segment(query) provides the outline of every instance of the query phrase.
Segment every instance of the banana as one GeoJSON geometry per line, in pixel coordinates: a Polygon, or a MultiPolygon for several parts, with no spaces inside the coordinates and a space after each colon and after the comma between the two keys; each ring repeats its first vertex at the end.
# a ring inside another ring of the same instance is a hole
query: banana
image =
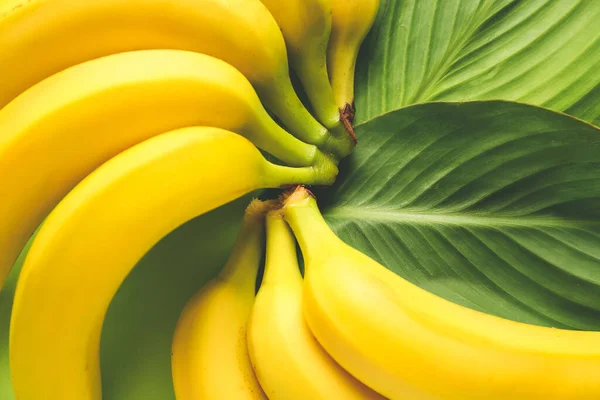
{"type": "Polygon", "coordinates": [[[300,244],[306,265],[303,305],[304,315],[311,330],[321,344],[337,362],[361,381],[391,399],[433,399],[456,400],[482,399],[497,400],[590,400],[600,398],[600,332],[571,331],[529,325],[499,318],[463,307],[432,294],[408,282],[360,252],[343,243],[331,230],[319,212],[315,199],[305,190],[299,189],[287,199],[284,209],[285,216],[300,244]]]}
{"type": "Polygon", "coordinates": [[[31,234],[47,214],[73,186],[104,161],[137,143],[154,135],[186,126],[203,125],[219,127],[237,132],[249,138],[258,146],[294,166],[306,166],[321,163],[326,158],[314,146],[303,143],[279,127],[266,113],[251,85],[239,71],[223,61],[203,54],[174,50],[146,50],[112,55],[75,66],[46,79],[25,92],[0,111],[0,206],[0,287],[9,272],[13,262],[31,234]]]}
{"type": "Polygon", "coordinates": [[[256,375],[268,398],[272,400],[339,399],[384,399],[365,386],[340,367],[323,349],[311,334],[302,315],[302,278],[297,264],[295,241],[280,212],[272,210],[267,217],[267,244],[265,273],[251,313],[248,328],[248,349],[256,375]]]}
{"type": "Polygon", "coordinates": [[[331,0],[291,0],[287,1],[275,0],[261,0],[268,8],[281,28],[287,45],[291,66],[296,72],[310,101],[318,120],[323,124],[335,135],[339,137],[347,137],[348,131],[355,140],[351,125],[346,121],[342,120],[329,79],[327,69],[327,49],[331,31],[332,20],[331,16],[332,10],[331,0]]]}
{"type": "Polygon", "coordinates": [[[283,122],[289,129],[303,141],[318,145],[326,150],[346,155],[348,138],[337,140],[331,137],[325,128],[314,119],[298,98],[290,81],[285,43],[276,22],[259,0],[179,0],[175,1],[153,0],[103,0],[85,1],[63,0],[6,0],[0,7],[0,75],[2,79],[0,94],[0,108],[32,85],[68,67],[93,59],[126,51],[156,49],[178,49],[203,53],[222,59],[237,68],[252,82],[263,101],[283,122]]]}
{"type": "Polygon", "coordinates": [[[258,188],[277,187],[294,182],[329,184],[331,178],[317,167],[292,168],[268,163],[251,142],[239,135],[218,128],[204,127],[189,127],[156,136],[121,153],[104,164],[87,177],[61,201],[44,222],[27,256],[17,285],[11,321],[9,347],[11,374],[16,397],[21,400],[59,399],[64,400],[101,400],[99,343],[104,317],[111,300],[121,283],[142,256],[163,237],[182,223],[258,188]]]}
{"type": "Polygon", "coordinates": [[[180,400],[213,399],[229,399],[233,400],[252,399],[267,399],[252,369],[246,344],[246,327],[255,297],[256,276],[264,250],[264,214],[277,201],[261,202],[255,199],[249,206],[245,214],[243,224],[229,259],[218,276],[204,286],[186,305],[177,323],[172,346],[172,372],[176,398],[180,400]]]}
{"type": "Polygon", "coordinates": [[[375,20],[380,2],[379,0],[331,0],[332,6],[332,26],[327,57],[328,74],[338,107],[353,118],[354,108],[354,82],[356,61],[360,47],[375,20]]]}

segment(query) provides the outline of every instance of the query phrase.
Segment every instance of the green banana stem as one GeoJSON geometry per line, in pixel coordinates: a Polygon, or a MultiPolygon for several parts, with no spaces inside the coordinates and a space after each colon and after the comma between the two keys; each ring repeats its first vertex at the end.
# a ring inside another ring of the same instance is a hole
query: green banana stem
{"type": "Polygon", "coordinates": [[[276,92],[271,90],[262,90],[257,85],[256,89],[260,97],[267,106],[297,138],[307,143],[313,144],[318,146],[324,143],[329,135],[328,130],[317,121],[308,111],[298,97],[294,89],[289,76],[289,71],[286,67],[285,71],[281,71],[277,80],[280,84],[280,90],[276,92]],[[282,92],[283,96],[279,97],[282,92]]]}
{"type": "Polygon", "coordinates": [[[294,66],[294,68],[306,92],[317,118],[324,126],[330,130],[340,124],[340,117],[339,112],[329,80],[327,69],[326,60],[323,56],[319,62],[312,57],[301,57],[294,66]]]}
{"type": "Polygon", "coordinates": [[[348,133],[339,122],[334,128],[333,134],[313,117],[306,108],[299,98],[292,85],[287,68],[285,72],[278,80],[281,84],[279,93],[283,93],[283,97],[274,97],[275,93],[272,91],[259,91],[260,98],[268,105],[270,110],[278,117],[292,134],[302,141],[307,143],[316,145],[325,152],[331,154],[340,159],[350,154],[354,146],[354,141],[352,137],[348,137],[348,133]]]}
{"type": "Polygon", "coordinates": [[[335,147],[336,151],[332,154],[339,160],[348,156],[352,151],[356,145],[356,136],[354,133],[354,128],[352,128],[352,124],[348,121],[347,123],[340,124],[331,130],[331,134],[327,139],[327,146],[323,146],[323,148],[328,147],[335,147]]]}
{"type": "Polygon", "coordinates": [[[297,67],[296,71],[306,91],[315,113],[320,122],[331,132],[333,140],[337,141],[338,154],[342,157],[349,155],[353,149],[356,143],[356,137],[350,120],[344,118],[343,109],[338,108],[330,83],[325,58],[320,63],[310,62],[311,59],[307,57],[305,61],[301,62],[297,67]]]}
{"type": "MultiPolygon", "coordinates": [[[[332,162],[337,164],[338,160],[351,152],[353,145],[350,147],[347,140],[342,141],[335,138],[329,134],[324,143],[321,147],[335,146],[338,150],[335,155],[328,152],[332,156],[327,156],[320,151],[317,146],[303,142],[293,136],[278,125],[270,118],[265,118],[261,125],[257,131],[263,134],[251,137],[246,135],[256,146],[268,152],[289,165],[293,167],[300,167],[313,166],[320,171],[324,169],[324,173],[330,175],[334,173],[337,174],[337,169],[329,165],[332,162]],[[340,153],[339,149],[343,149],[343,155],[340,157],[340,153]]],[[[309,184],[315,184],[303,181],[302,183],[309,184]]]]}
{"type": "Polygon", "coordinates": [[[264,183],[266,187],[287,187],[298,184],[307,185],[329,185],[333,184],[338,173],[337,163],[333,159],[317,150],[313,166],[307,167],[303,167],[299,168],[283,166],[271,163],[265,163],[265,167],[264,175],[268,181],[264,183]]]}
{"type": "Polygon", "coordinates": [[[282,128],[272,119],[265,113],[264,117],[259,120],[260,125],[254,130],[261,134],[251,137],[246,136],[258,147],[266,151],[291,166],[298,167],[312,166],[317,161],[316,156],[318,151],[316,146],[302,141],[292,135],[282,128]]]}
{"type": "Polygon", "coordinates": [[[315,265],[313,258],[319,255],[322,251],[324,243],[336,243],[339,239],[331,229],[323,217],[319,209],[316,201],[312,193],[305,188],[300,186],[285,200],[283,208],[284,218],[293,231],[295,236],[299,243],[305,261],[305,265],[315,265]]]}

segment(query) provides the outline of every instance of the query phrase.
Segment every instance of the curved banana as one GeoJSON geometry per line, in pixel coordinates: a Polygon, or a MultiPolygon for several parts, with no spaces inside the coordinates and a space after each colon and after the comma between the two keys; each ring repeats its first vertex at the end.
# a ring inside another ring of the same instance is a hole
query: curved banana
{"type": "Polygon", "coordinates": [[[332,20],[331,16],[332,10],[331,0],[291,0],[287,1],[275,0],[261,0],[268,8],[281,28],[287,45],[291,66],[296,72],[310,101],[317,118],[323,124],[334,134],[340,137],[344,137],[353,132],[350,124],[344,125],[330,83],[327,70],[327,49],[330,36],[332,20]]]}
{"type": "Polygon", "coordinates": [[[362,43],[374,22],[380,4],[380,0],[331,0],[332,6],[332,26],[327,57],[328,74],[338,107],[353,117],[354,107],[354,81],[357,56],[362,43]]]}
{"type": "Polygon", "coordinates": [[[298,98],[290,81],[285,43],[278,26],[266,8],[257,0],[180,0],[176,1],[138,0],[104,0],[84,1],[62,0],[6,0],[0,7],[0,75],[2,79],[0,94],[0,108],[29,87],[49,76],[71,66],[93,59],[126,51],[156,49],[178,49],[203,53],[222,59],[237,68],[250,80],[265,103],[284,123],[296,135],[302,140],[345,155],[348,139],[336,140],[309,113],[298,98]]]}
{"type": "Polygon", "coordinates": [[[190,127],[156,136],[129,149],[108,161],[86,178],[61,201],[44,222],[27,256],[17,285],[10,328],[10,367],[16,397],[21,400],[59,399],[64,400],[101,400],[99,342],[105,313],[120,284],[143,255],[163,237],[182,223],[258,188],[277,187],[294,182],[325,183],[329,181],[317,167],[291,168],[268,163],[250,141],[239,135],[218,128],[190,127]]]}
{"type": "Polygon", "coordinates": [[[600,398],[600,332],[573,331],[534,326],[503,319],[466,308],[434,295],[403,279],[360,252],[343,243],[331,230],[319,212],[316,202],[307,191],[300,189],[289,197],[284,209],[286,221],[290,224],[300,244],[306,264],[304,291],[304,314],[311,330],[329,354],[354,376],[390,399],[433,399],[456,400],[482,399],[497,400],[590,400],[600,398]]]}
{"type": "Polygon", "coordinates": [[[218,276],[204,286],[186,305],[177,323],[173,339],[172,352],[172,371],[176,400],[217,399],[241,400],[246,399],[267,399],[253,371],[246,344],[246,327],[255,297],[256,276],[264,250],[264,227],[265,213],[276,201],[264,202],[255,199],[247,209],[243,224],[229,259],[218,276]]]}
{"type": "Polygon", "coordinates": [[[0,111],[0,179],[2,183],[0,204],[0,287],[24,244],[45,216],[75,184],[109,158],[151,136],[182,127],[200,125],[220,127],[240,133],[268,152],[294,166],[306,166],[320,163],[325,157],[314,146],[303,143],[279,127],[266,113],[251,85],[240,72],[225,62],[203,54],[173,50],[148,50],[113,55],[75,66],[49,78],[28,90],[0,111]]]}
{"type": "Polygon", "coordinates": [[[270,400],[341,399],[347,400],[358,399],[384,399],[365,386],[340,367],[321,347],[310,332],[302,314],[302,279],[297,263],[295,240],[280,212],[274,211],[267,215],[267,244],[265,273],[250,316],[247,335],[249,352],[256,375],[266,394],[270,400]]]}

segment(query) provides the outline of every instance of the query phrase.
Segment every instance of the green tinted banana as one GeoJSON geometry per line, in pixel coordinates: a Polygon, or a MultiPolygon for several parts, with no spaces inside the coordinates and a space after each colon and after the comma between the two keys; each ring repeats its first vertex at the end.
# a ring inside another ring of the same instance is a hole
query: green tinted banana
{"type": "Polygon", "coordinates": [[[112,55],[75,66],[51,77],[30,88],[0,111],[0,218],[0,285],[4,281],[15,259],[29,237],[45,216],[73,186],[100,164],[116,154],[149,137],[177,128],[196,125],[216,126],[243,134],[260,147],[293,166],[306,166],[321,162],[324,157],[314,146],[303,143],[280,128],[266,113],[251,85],[239,71],[221,60],[198,53],[173,50],[148,50],[112,55]]]}
{"type": "Polygon", "coordinates": [[[331,0],[332,8],[332,24],[331,35],[328,47],[327,62],[329,77],[338,107],[353,117],[355,65],[360,47],[375,19],[379,6],[380,0],[331,0]]]}
{"type": "Polygon", "coordinates": [[[101,400],[99,344],[104,317],[111,300],[121,283],[144,254],[164,236],[188,220],[259,188],[278,187],[292,182],[327,183],[317,167],[291,168],[268,163],[251,142],[237,134],[217,128],[189,127],[156,136],[129,149],[109,160],[86,178],[61,201],[44,222],[29,251],[17,284],[10,329],[10,365],[14,391],[18,400],[60,399],[65,400],[101,400]]]}
{"type": "Polygon", "coordinates": [[[331,29],[331,19],[332,9],[331,0],[292,0],[288,1],[274,0],[261,0],[271,12],[280,26],[287,45],[291,66],[296,72],[313,107],[314,112],[319,120],[323,124],[339,137],[347,137],[347,129],[353,133],[350,125],[344,126],[329,80],[327,69],[327,50],[331,29]]]}
{"type": "Polygon", "coordinates": [[[156,49],[178,49],[203,53],[222,59],[240,70],[254,85],[262,100],[284,123],[296,135],[304,141],[321,146],[325,149],[335,151],[346,142],[331,141],[327,130],[310,115],[297,96],[290,81],[285,43],[277,24],[259,0],[179,0],[175,1],[149,0],[101,0],[85,1],[63,0],[5,0],[0,6],[0,75],[2,82],[0,93],[0,108],[32,85],[64,69],[89,60],[126,51],[156,49]]]}
{"type": "Polygon", "coordinates": [[[177,400],[216,399],[240,400],[245,399],[266,399],[252,368],[246,344],[246,328],[248,319],[255,297],[256,276],[264,250],[264,212],[271,207],[273,202],[261,202],[255,199],[247,209],[242,227],[231,255],[219,275],[203,287],[186,305],[178,321],[173,339],[172,352],[172,370],[175,392],[177,400]]]}
{"type": "Polygon", "coordinates": [[[311,330],[319,342],[338,363],[360,380],[390,399],[499,400],[591,400],[600,398],[600,332],[571,331],[529,325],[499,318],[463,307],[432,294],[410,283],[340,240],[329,227],[319,212],[315,199],[305,190],[299,190],[288,198],[284,208],[285,218],[292,228],[300,244],[306,265],[303,296],[304,315],[311,330]]]}
{"type": "Polygon", "coordinates": [[[334,361],[317,342],[309,330],[302,313],[302,280],[297,262],[295,240],[280,212],[274,211],[267,215],[267,246],[265,271],[262,283],[253,307],[248,327],[248,348],[256,375],[267,396],[272,400],[339,399],[383,399],[354,378],[334,361]]]}

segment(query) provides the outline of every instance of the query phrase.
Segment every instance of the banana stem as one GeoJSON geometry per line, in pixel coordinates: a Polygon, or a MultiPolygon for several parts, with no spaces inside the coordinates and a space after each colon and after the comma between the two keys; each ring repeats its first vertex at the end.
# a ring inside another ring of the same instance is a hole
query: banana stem
{"type": "Polygon", "coordinates": [[[296,94],[289,77],[289,73],[286,68],[285,73],[278,80],[281,84],[278,91],[266,90],[257,87],[260,97],[266,105],[283,123],[297,138],[307,143],[319,146],[323,145],[330,134],[327,129],[323,126],[310,114],[296,94]]]}
{"type": "Polygon", "coordinates": [[[313,196],[308,190],[302,187],[297,187],[293,193],[286,199],[283,207],[284,219],[290,226],[293,231],[295,236],[299,243],[305,260],[306,265],[312,264],[312,258],[316,255],[320,254],[324,243],[332,243],[340,240],[331,229],[323,217],[313,196]]]}
{"type": "Polygon", "coordinates": [[[218,278],[235,286],[246,293],[251,292],[254,294],[257,273],[264,250],[265,228],[265,214],[267,210],[273,206],[273,202],[264,202],[254,199],[246,209],[242,226],[239,232],[233,249],[230,256],[225,265],[218,275],[218,278]]]}
{"type": "Polygon", "coordinates": [[[316,162],[315,157],[318,151],[315,145],[308,144],[296,138],[278,125],[265,113],[264,118],[260,120],[261,125],[255,131],[262,134],[249,138],[256,146],[264,150],[291,166],[300,167],[311,166],[316,162]]]}
{"type": "Polygon", "coordinates": [[[302,277],[300,273],[297,259],[295,239],[288,225],[284,220],[280,210],[270,212],[267,216],[267,234],[266,257],[263,285],[267,285],[279,282],[294,283],[301,284],[302,277]]]}
{"type": "Polygon", "coordinates": [[[338,173],[338,169],[335,161],[321,152],[317,152],[313,166],[297,168],[283,166],[271,163],[266,163],[263,176],[268,180],[263,183],[264,187],[287,187],[298,184],[307,185],[329,185],[333,184],[338,173]]]}
{"type": "Polygon", "coordinates": [[[294,68],[304,88],[318,120],[327,128],[330,130],[341,124],[340,119],[339,110],[336,104],[335,98],[328,77],[326,61],[325,56],[317,63],[314,57],[299,57],[294,68]]]}
{"type": "MultiPolygon", "coordinates": [[[[305,143],[316,145],[323,151],[340,159],[350,154],[355,144],[353,133],[349,136],[347,131],[340,119],[339,111],[336,110],[338,123],[334,125],[332,133],[312,116],[298,97],[290,80],[287,69],[284,75],[278,81],[282,83],[276,97],[274,97],[275,92],[262,90],[257,87],[260,97],[271,111],[277,116],[294,136],[305,143]]],[[[301,166],[296,161],[289,165],[301,166]]],[[[268,129],[273,130],[269,123],[268,129]]],[[[278,125],[272,120],[273,124],[278,125]]]]}
{"type": "Polygon", "coordinates": [[[324,124],[331,133],[329,140],[331,147],[335,147],[335,153],[339,158],[343,158],[351,153],[356,143],[356,138],[352,126],[351,121],[344,119],[342,110],[337,106],[332,88],[330,84],[325,58],[320,64],[312,63],[307,56],[306,60],[309,60],[298,67],[297,73],[306,91],[315,113],[320,122],[324,124]]]}
{"type": "MultiPolygon", "coordinates": [[[[341,143],[339,146],[340,150],[345,152],[344,157],[350,154],[355,146],[357,142],[357,138],[354,131],[352,124],[352,120],[345,115],[345,110],[340,109],[338,111],[340,118],[341,123],[334,128],[331,129],[332,135],[333,138],[341,143]]],[[[353,119],[353,113],[352,116],[353,119]]]]}

